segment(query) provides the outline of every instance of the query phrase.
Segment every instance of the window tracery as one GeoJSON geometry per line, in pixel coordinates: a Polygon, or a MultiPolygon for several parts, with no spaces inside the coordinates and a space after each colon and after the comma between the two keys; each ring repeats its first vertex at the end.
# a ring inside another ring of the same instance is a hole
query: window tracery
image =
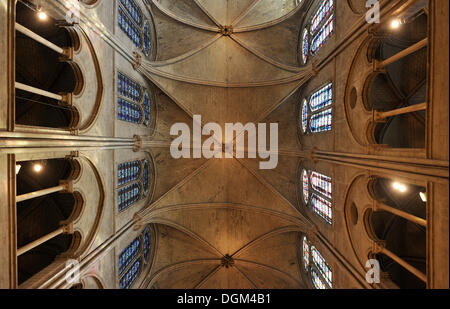
{"type": "Polygon", "coordinates": [[[151,229],[148,225],[141,233],[141,234],[132,241],[121,253],[119,257],[119,289],[127,289],[131,288],[133,284],[139,276],[143,269],[145,264],[148,264],[150,258],[151,242],[151,229]]]}
{"type": "Polygon", "coordinates": [[[329,289],[333,288],[333,280],[332,272],[331,268],[317,248],[313,245],[311,243],[306,236],[303,236],[302,241],[302,253],[303,265],[304,265],[306,274],[309,276],[313,285],[317,289],[329,289]]]}
{"type": "Polygon", "coordinates": [[[313,16],[309,25],[305,27],[301,39],[302,48],[301,49],[302,54],[302,58],[304,65],[308,61],[308,57],[316,55],[319,51],[325,44],[334,32],[334,0],[324,0],[319,7],[316,12],[313,16]]]}
{"type": "Polygon", "coordinates": [[[151,172],[151,165],[149,159],[143,159],[127,162],[119,163],[117,166],[117,184],[118,188],[117,203],[119,212],[124,210],[139,201],[142,197],[147,196],[150,190],[151,172]]]}
{"type": "Polygon", "coordinates": [[[124,121],[136,124],[142,124],[146,126],[150,126],[151,114],[151,100],[149,91],[138,83],[119,71],[117,77],[117,110],[117,115],[118,119],[124,121]]]}
{"type": "Polygon", "coordinates": [[[314,171],[311,172],[303,169],[302,177],[303,199],[306,206],[311,208],[314,213],[319,216],[329,224],[332,224],[333,220],[332,197],[332,178],[319,173],[314,171]]]}
{"type": "Polygon", "coordinates": [[[145,19],[139,5],[137,5],[135,1],[131,0],[120,0],[118,6],[118,25],[121,30],[127,35],[137,48],[141,49],[146,56],[150,55],[152,46],[151,41],[152,35],[151,30],[151,26],[149,20],[145,19]]]}
{"type": "Polygon", "coordinates": [[[312,94],[308,100],[305,99],[302,104],[301,113],[301,125],[303,134],[313,133],[311,134],[327,132],[332,130],[332,123],[333,117],[332,113],[333,95],[333,83],[329,83],[312,94]]]}

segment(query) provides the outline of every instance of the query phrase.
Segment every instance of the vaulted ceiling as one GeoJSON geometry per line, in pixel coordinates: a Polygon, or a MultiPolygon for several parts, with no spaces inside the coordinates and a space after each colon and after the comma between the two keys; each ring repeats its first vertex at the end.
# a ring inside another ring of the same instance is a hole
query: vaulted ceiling
{"type": "MultiPolygon", "coordinates": [[[[259,170],[259,159],[181,159],[176,163],[169,155],[156,157],[159,166],[176,166],[185,172],[167,192],[156,192],[153,204],[140,214],[144,223],[155,223],[158,227],[159,239],[152,268],[143,284],[142,288],[304,288],[299,267],[299,232],[305,232],[310,224],[297,209],[297,170],[299,157],[282,155],[302,150],[297,137],[297,105],[296,92],[312,75],[312,67],[299,67],[298,54],[300,32],[305,15],[312,1],[304,0],[169,0],[159,1],[146,0],[147,8],[153,13],[157,40],[155,61],[144,60],[139,70],[184,111],[191,122],[192,115],[202,115],[202,125],[213,121],[224,127],[224,123],[279,123],[279,165],[274,170],[259,170]]],[[[156,180],[169,183],[166,179],[156,180]]]]}

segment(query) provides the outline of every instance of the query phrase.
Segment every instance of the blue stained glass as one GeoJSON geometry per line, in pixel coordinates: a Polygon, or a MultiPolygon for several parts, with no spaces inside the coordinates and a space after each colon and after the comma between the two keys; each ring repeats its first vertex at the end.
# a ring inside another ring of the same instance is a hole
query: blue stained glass
{"type": "Polygon", "coordinates": [[[147,127],[150,123],[150,97],[148,92],[146,91],[144,94],[143,108],[144,110],[144,123],[147,127]]]}
{"type": "Polygon", "coordinates": [[[334,84],[330,83],[329,84],[323,87],[317,91],[311,96],[310,101],[310,108],[312,112],[315,112],[326,107],[331,105],[333,102],[333,85],[334,84]]]}
{"type": "Polygon", "coordinates": [[[120,290],[121,289],[129,289],[137,278],[141,270],[142,264],[142,258],[141,258],[137,260],[136,260],[133,265],[129,269],[123,276],[119,283],[120,290]]]}
{"type": "Polygon", "coordinates": [[[311,173],[311,183],[314,190],[331,199],[332,197],[332,179],[329,177],[316,172],[311,173]]]}
{"type": "Polygon", "coordinates": [[[151,228],[147,227],[144,233],[144,246],[143,244],[144,250],[144,258],[145,262],[148,262],[150,251],[150,245],[151,247],[150,238],[150,229],[151,228]]]}
{"type": "Polygon", "coordinates": [[[134,44],[136,47],[140,48],[142,44],[142,41],[140,29],[136,26],[124,11],[120,5],[118,8],[118,24],[120,28],[131,40],[134,44]]]}
{"type": "Polygon", "coordinates": [[[302,58],[304,63],[306,63],[308,59],[309,51],[309,36],[308,31],[309,30],[305,29],[303,34],[302,47],[302,58]]]}
{"type": "Polygon", "coordinates": [[[151,47],[151,37],[150,26],[148,22],[144,25],[143,33],[144,49],[143,50],[146,56],[148,56],[150,55],[151,47]]]}
{"type": "Polygon", "coordinates": [[[302,127],[303,133],[305,133],[307,132],[308,122],[309,115],[308,110],[308,105],[306,100],[303,101],[302,112],[302,127]]]}
{"type": "Polygon", "coordinates": [[[122,96],[132,100],[137,103],[141,102],[142,94],[142,89],[140,85],[139,84],[123,74],[119,72],[117,81],[118,85],[118,94],[122,96]]]}
{"type": "Polygon", "coordinates": [[[322,132],[331,131],[332,127],[332,109],[329,109],[312,116],[310,122],[310,131],[313,133],[318,133],[322,132]]]}
{"type": "Polygon", "coordinates": [[[142,112],[140,107],[136,104],[120,98],[118,98],[118,119],[124,121],[137,124],[140,124],[142,120],[142,112]]]}
{"type": "Polygon", "coordinates": [[[118,186],[121,186],[129,183],[138,179],[140,175],[141,171],[141,165],[139,161],[136,161],[132,162],[122,163],[118,165],[118,186]]]}
{"type": "Polygon", "coordinates": [[[147,194],[149,189],[150,173],[150,166],[148,161],[146,160],[144,160],[144,164],[142,181],[144,189],[144,194],[147,194]]]}
{"type": "Polygon", "coordinates": [[[119,273],[121,274],[127,267],[134,258],[139,254],[141,243],[141,237],[139,236],[130,243],[121,253],[119,257],[119,273]]]}
{"type": "Polygon", "coordinates": [[[316,54],[326,42],[333,33],[334,29],[334,15],[332,15],[329,19],[318,32],[314,37],[311,44],[311,53],[316,54]]]}
{"type": "Polygon", "coordinates": [[[332,272],[330,268],[321,254],[314,246],[311,246],[311,250],[312,260],[314,264],[317,268],[322,276],[325,280],[329,287],[332,287],[332,272]]]}
{"type": "Polygon", "coordinates": [[[130,0],[120,0],[120,1],[123,6],[127,11],[134,21],[138,26],[142,26],[142,21],[143,21],[142,17],[142,13],[140,9],[136,3],[134,1],[130,0]]]}
{"type": "Polygon", "coordinates": [[[332,129],[332,109],[322,110],[333,104],[333,84],[329,83],[311,95],[308,106],[303,105],[302,110],[302,124],[303,132],[307,134],[306,129],[308,125],[308,119],[309,121],[309,129],[310,133],[317,133],[329,131],[332,129]],[[308,112],[312,113],[312,116],[308,118],[308,112]]]}
{"type": "Polygon", "coordinates": [[[313,194],[311,198],[311,204],[313,212],[315,213],[324,219],[328,224],[332,224],[332,203],[329,201],[315,194],[313,194]]]}
{"type": "Polygon", "coordinates": [[[324,0],[317,11],[312,20],[311,28],[311,32],[313,35],[317,31],[319,27],[323,22],[332,12],[334,8],[334,0],[324,0]]]}
{"type": "Polygon", "coordinates": [[[120,189],[118,193],[118,205],[119,211],[121,211],[127,208],[139,200],[141,195],[141,186],[137,183],[135,183],[120,189]]]}

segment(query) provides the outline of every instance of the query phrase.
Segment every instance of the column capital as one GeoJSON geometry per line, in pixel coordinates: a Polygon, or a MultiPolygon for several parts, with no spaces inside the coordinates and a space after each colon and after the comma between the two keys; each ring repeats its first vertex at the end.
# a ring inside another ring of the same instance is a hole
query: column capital
{"type": "Polygon", "coordinates": [[[375,254],[381,253],[386,247],[386,243],[383,241],[372,242],[372,253],[375,254]]]}
{"type": "Polygon", "coordinates": [[[73,223],[69,223],[69,224],[62,226],[63,230],[63,233],[66,234],[73,234],[74,232],[74,227],[73,223]]]}
{"type": "Polygon", "coordinates": [[[60,180],[59,184],[65,187],[65,188],[63,192],[66,193],[73,193],[73,184],[72,180],[60,180]]]}
{"type": "Polygon", "coordinates": [[[73,59],[73,48],[71,47],[63,47],[63,52],[60,57],[60,60],[66,61],[68,60],[72,61],[73,59]]]}
{"type": "Polygon", "coordinates": [[[143,225],[143,220],[142,216],[136,213],[133,217],[133,223],[134,221],[133,228],[136,231],[142,229],[143,225]]]}
{"type": "Polygon", "coordinates": [[[73,105],[72,97],[72,93],[59,93],[59,94],[62,98],[63,99],[59,102],[60,104],[58,105],[71,106],[73,105]]]}
{"type": "Polygon", "coordinates": [[[307,238],[311,241],[316,242],[318,241],[317,232],[318,234],[318,229],[316,225],[312,225],[308,227],[306,231],[307,238]]]}
{"type": "Polygon", "coordinates": [[[308,159],[314,163],[317,163],[316,152],[317,154],[317,148],[313,147],[312,149],[307,152],[306,157],[308,159]]]}
{"type": "Polygon", "coordinates": [[[141,151],[141,150],[143,146],[143,142],[142,137],[138,135],[134,135],[133,137],[134,141],[134,145],[133,150],[134,152],[138,152],[141,151]]]}
{"type": "Polygon", "coordinates": [[[310,71],[314,77],[318,75],[319,71],[317,67],[318,66],[316,61],[313,61],[310,66],[310,71]]]}
{"type": "Polygon", "coordinates": [[[133,58],[134,56],[133,63],[133,67],[136,71],[141,67],[142,63],[142,56],[137,52],[133,52],[133,58]]]}

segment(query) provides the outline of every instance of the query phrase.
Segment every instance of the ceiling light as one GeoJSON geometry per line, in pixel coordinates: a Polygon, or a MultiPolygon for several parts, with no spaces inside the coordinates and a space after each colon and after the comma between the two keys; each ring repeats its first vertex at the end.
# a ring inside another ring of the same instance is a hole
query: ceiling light
{"type": "Polygon", "coordinates": [[[402,23],[403,22],[399,19],[394,19],[391,23],[391,28],[396,29],[398,29],[402,23]]]}
{"type": "Polygon", "coordinates": [[[39,173],[43,168],[42,164],[38,163],[37,163],[33,165],[33,170],[37,173],[39,173]]]}
{"type": "Polygon", "coordinates": [[[427,194],[424,192],[420,192],[419,194],[421,199],[423,202],[427,202],[427,194]]]}
{"type": "Polygon", "coordinates": [[[16,166],[16,175],[18,175],[20,171],[22,166],[18,164],[16,166]]]}
{"type": "Polygon", "coordinates": [[[47,15],[45,12],[39,12],[38,15],[39,19],[42,20],[46,20],[48,16],[47,15]]]}
{"type": "Polygon", "coordinates": [[[39,19],[43,21],[46,20],[47,20],[48,16],[45,11],[41,10],[43,9],[39,7],[37,10],[37,14],[39,19]]]}
{"type": "Polygon", "coordinates": [[[393,183],[393,188],[398,191],[402,193],[404,193],[408,190],[407,189],[406,185],[396,182],[393,183]]]}

